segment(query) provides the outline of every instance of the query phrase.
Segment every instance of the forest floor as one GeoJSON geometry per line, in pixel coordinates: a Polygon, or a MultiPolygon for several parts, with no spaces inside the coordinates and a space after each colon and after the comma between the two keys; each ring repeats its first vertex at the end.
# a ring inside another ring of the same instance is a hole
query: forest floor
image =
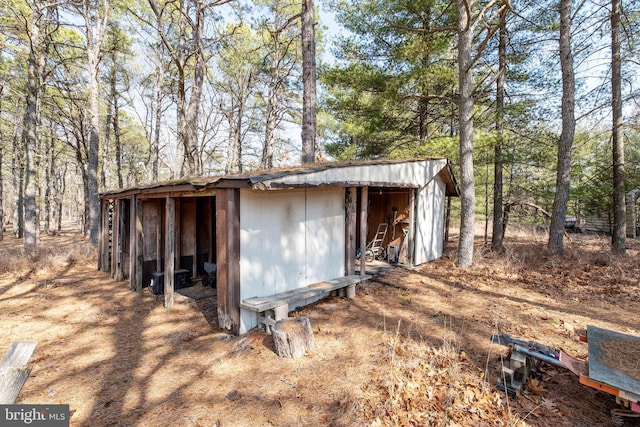
{"type": "MultiPolygon", "coordinates": [[[[629,239],[627,257],[610,257],[608,238],[576,233],[565,240],[565,257],[556,259],[545,252],[546,235],[511,230],[505,242],[506,254],[494,255],[478,240],[474,268],[462,270],[455,268],[455,242],[450,242],[442,259],[411,269],[397,268],[378,275],[358,288],[355,300],[331,297],[291,314],[310,318],[317,350],[295,360],[278,358],[271,337],[258,329],[236,338],[217,328],[215,297],[196,301],[178,294],[173,311],[164,310],[162,297],[145,290],[142,296],[130,291],[126,282],[114,282],[107,273],[97,271],[95,250],[79,236],[70,233],[42,239],[40,259],[30,262],[22,256],[21,241],[7,236],[0,244],[0,357],[14,340],[33,340],[39,342],[30,362],[31,374],[15,403],[44,404],[70,404],[72,426],[351,426],[356,425],[519,426],[614,426],[609,411],[617,406],[612,396],[579,384],[577,377],[567,370],[544,365],[518,397],[509,397],[495,386],[505,348],[490,342],[491,335],[500,331],[526,341],[532,340],[563,350],[573,357],[587,358],[587,344],[578,341],[573,331],[591,325],[640,336],[640,241],[629,239]]],[[[639,425],[628,420],[625,425],[639,425]]]]}

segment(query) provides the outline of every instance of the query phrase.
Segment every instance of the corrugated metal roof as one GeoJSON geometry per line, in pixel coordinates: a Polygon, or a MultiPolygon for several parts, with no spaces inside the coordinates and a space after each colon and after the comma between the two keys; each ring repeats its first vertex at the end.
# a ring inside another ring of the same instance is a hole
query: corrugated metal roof
{"type": "Polygon", "coordinates": [[[263,189],[326,186],[346,186],[415,187],[415,183],[408,179],[405,183],[397,181],[385,181],[384,176],[377,176],[376,171],[371,169],[372,166],[408,165],[419,162],[430,163],[442,163],[443,167],[437,173],[445,182],[447,189],[447,195],[457,196],[459,191],[449,160],[442,158],[427,158],[425,159],[386,160],[358,161],[348,161],[318,164],[266,170],[257,170],[249,172],[216,176],[191,178],[156,183],[119,190],[110,190],[100,193],[100,197],[126,197],[133,194],[176,193],[182,192],[195,193],[214,188],[244,188],[263,189]],[[369,171],[369,176],[366,180],[361,177],[353,180],[347,179],[336,171],[346,169],[353,170],[359,170],[366,167],[369,171]],[[314,176],[316,181],[305,180],[304,176],[314,176]],[[325,181],[317,181],[319,177],[323,177],[325,181]]]}

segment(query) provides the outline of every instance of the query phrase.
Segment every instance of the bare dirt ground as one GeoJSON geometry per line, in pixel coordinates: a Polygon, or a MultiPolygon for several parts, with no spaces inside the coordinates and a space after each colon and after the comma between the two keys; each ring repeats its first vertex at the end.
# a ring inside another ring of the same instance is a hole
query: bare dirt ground
{"type": "Polygon", "coordinates": [[[490,335],[499,332],[559,348],[576,357],[587,358],[587,345],[578,341],[572,330],[591,325],[640,336],[640,241],[628,240],[628,256],[611,258],[608,238],[572,234],[562,259],[550,257],[545,252],[546,237],[531,232],[507,237],[505,255],[492,254],[478,241],[475,266],[467,271],[455,268],[455,242],[450,243],[444,258],[413,269],[395,269],[379,275],[358,289],[355,300],[332,297],[293,313],[310,317],[317,349],[297,360],[281,359],[274,353],[272,338],[259,329],[237,338],[217,329],[214,298],[197,301],[178,295],[173,311],[164,310],[162,300],[146,290],[141,297],[128,290],[127,282],[114,282],[108,274],[96,271],[95,252],[82,238],[72,234],[43,238],[43,252],[37,261],[27,261],[21,254],[21,241],[8,237],[0,243],[0,356],[14,340],[36,340],[38,344],[30,364],[33,370],[16,403],[70,404],[72,426],[350,426],[354,425],[521,426],[613,426],[609,411],[617,406],[611,396],[579,384],[576,376],[565,369],[546,366],[521,395],[511,399],[495,387],[504,348],[490,343],[490,335]]]}

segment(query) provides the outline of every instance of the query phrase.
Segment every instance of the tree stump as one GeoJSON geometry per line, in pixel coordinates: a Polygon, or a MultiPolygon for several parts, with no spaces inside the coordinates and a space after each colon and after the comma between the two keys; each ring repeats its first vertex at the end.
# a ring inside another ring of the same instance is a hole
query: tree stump
{"type": "Polygon", "coordinates": [[[276,352],[281,357],[298,358],[304,355],[308,350],[311,351],[315,349],[315,343],[310,322],[307,317],[296,317],[294,318],[288,318],[277,321],[272,328],[272,335],[276,352]]]}

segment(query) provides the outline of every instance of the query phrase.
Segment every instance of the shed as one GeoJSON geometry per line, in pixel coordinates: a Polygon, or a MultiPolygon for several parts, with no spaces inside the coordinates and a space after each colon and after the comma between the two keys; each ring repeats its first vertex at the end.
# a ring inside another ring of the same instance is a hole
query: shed
{"type": "MultiPolygon", "coordinates": [[[[635,188],[627,192],[625,196],[626,224],[626,237],[633,238],[638,238],[640,235],[640,209],[637,207],[640,199],[640,189],[635,188]]],[[[614,215],[613,210],[613,206],[608,206],[606,209],[587,215],[584,220],[584,230],[588,232],[603,233],[611,235],[613,230],[614,215]]]]}
{"type": "MultiPolygon", "coordinates": [[[[379,246],[389,249],[390,261],[416,265],[442,257],[445,237],[447,197],[458,196],[458,189],[449,160],[440,158],[414,160],[347,162],[311,165],[287,169],[168,182],[102,193],[98,269],[110,272],[115,280],[128,280],[131,289],[141,292],[143,287],[148,286],[154,273],[163,272],[166,307],[172,307],[175,270],[186,270],[192,278],[203,277],[205,262],[217,264],[217,308],[219,325],[238,335],[258,325],[259,315],[242,302],[257,298],[288,294],[301,289],[347,277],[365,279],[368,268],[359,256],[376,235],[380,224],[387,224],[387,232],[379,246]]],[[[305,298],[284,307],[286,311],[318,299],[318,295],[304,294],[305,298]]]]}

